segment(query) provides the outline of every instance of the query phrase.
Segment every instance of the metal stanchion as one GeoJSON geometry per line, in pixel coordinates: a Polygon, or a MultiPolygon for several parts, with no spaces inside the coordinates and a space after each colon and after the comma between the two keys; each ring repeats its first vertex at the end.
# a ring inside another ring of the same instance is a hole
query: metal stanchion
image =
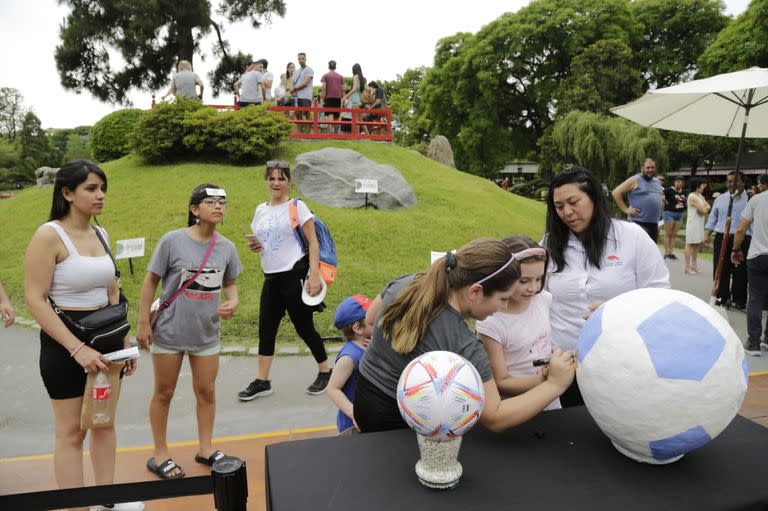
{"type": "Polygon", "coordinates": [[[247,485],[247,481],[246,462],[236,457],[226,456],[213,463],[211,475],[213,479],[214,489],[214,500],[215,508],[219,511],[246,511],[247,496],[248,492],[247,485]]]}

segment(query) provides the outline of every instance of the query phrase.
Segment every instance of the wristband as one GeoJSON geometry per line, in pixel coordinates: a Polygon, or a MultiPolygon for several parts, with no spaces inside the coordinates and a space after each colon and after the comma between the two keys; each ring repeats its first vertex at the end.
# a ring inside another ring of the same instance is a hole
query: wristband
{"type": "Polygon", "coordinates": [[[71,356],[73,359],[76,354],[85,344],[84,342],[81,342],[81,344],[71,352],[71,356]]]}

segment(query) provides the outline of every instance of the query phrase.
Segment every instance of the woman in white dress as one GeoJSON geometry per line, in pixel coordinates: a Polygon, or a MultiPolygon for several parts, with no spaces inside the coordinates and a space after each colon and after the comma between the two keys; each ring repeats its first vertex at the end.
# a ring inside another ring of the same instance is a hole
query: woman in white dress
{"type": "Polygon", "coordinates": [[[699,271],[697,265],[697,255],[702,246],[706,243],[706,239],[704,230],[705,224],[705,216],[710,210],[710,206],[704,197],[708,184],[699,178],[695,178],[690,181],[690,186],[693,191],[689,195],[687,200],[686,245],[684,250],[685,264],[685,273],[691,275],[697,274],[699,271]]]}

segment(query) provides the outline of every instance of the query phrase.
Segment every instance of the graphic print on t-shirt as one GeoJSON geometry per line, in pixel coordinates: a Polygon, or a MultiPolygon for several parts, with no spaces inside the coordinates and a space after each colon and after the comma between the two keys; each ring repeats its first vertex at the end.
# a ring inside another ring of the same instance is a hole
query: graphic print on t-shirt
{"type": "MultiPolygon", "coordinates": [[[[258,225],[255,233],[258,239],[266,250],[273,252],[277,252],[286,241],[284,235],[280,231],[279,227],[280,223],[279,218],[279,214],[268,214],[258,225]]],[[[282,211],[280,213],[288,214],[282,211]]]]}
{"type": "MultiPolygon", "coordinates": [[[[205,300],[209,301],[217,299],[222,287],[224,274],[223,270],[217,269],[204,268],[194,281],[188,286],[184,292],[185,297],[195,300],[205,300]]],[[[183,268],[181,276],[181,282],[182,284],[192,277],[197,271],[197,269],[191,270],[183,268]]]]}

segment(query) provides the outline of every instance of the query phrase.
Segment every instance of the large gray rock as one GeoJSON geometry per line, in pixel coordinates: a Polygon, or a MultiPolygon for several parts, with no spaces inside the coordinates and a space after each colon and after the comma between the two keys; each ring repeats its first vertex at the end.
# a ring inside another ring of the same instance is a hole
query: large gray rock
{"type": "Polygon", "coordinates": [[[368,194],[368,203],[379,209],[393,209],[409,207],[416,203],[415,193],[399,171],[391,165],[378,164],[349,149],[326,148],[321,150],[301,154],[296,159],[292,178],[303,195],[324,204],[336,207],[353,208],[362,207],[365,202],[365,194],[355,192],[355,179],[377,179],[379,194],[368,194]]]}
{"type": "Polygon", "coordinates": [[[441,135],[439,135],[433,138],[428,147],[427,153],[427,157],[455,169],[455,161],[450,143],[446,137],[441,135]]]}
{"type": "Polygon", "coordinates": [[[34,173],[36,178],[36,182],[37,186],[42,187],[53,185],[55,181],[56,175],[59,170],[59,168],[44,167],[37,168],[34,173]]]}

